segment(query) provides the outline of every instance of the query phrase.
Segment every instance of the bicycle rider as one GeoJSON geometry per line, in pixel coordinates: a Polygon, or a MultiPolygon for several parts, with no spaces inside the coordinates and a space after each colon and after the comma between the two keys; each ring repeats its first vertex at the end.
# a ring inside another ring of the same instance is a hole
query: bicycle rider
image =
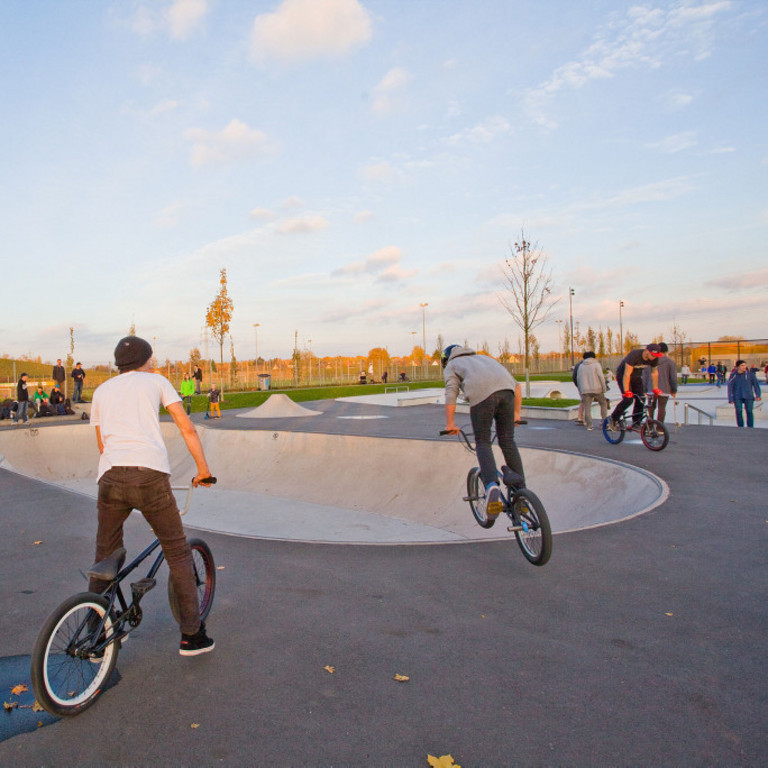
{"type": "Polygon", "coordinates": [[[663,355],[659,344],[651,343],[643,349],[636,349],[629,352],[620,363],[616,372],[616,380],[622,388],[623,398],[616,406],[612,412],[609,427],[613,432],[618,430],[618,422],[630,405],[634,403],[632,418],[634,428],[641,424],[644,404],[643,399],[645,391],[643,383],[643,369],[647,367],[651,369],[651,380],[653,387],[653,394],[657,396],[663,394],[658,385],[658,366],[659,360],[663,355]]]}
{"type": "MultiPolygon", "coordinates": [[[[158,413],[161,403],[171,416],[195,462],[197,472],[192,482],[195,487],[211,475],[196,429],[185,412],[180,397],[169,380],[159,374],[152,373],[152,347],[146,340],[129,335],[119,341],[114,352],[119,375],[104,382],[94,392],[90,420],[95,427],[100,456],[98,471],[98,525],[95,562],[100,562],[123,545],[123,523],[134,508],[140,510],[161,543],[179,603],[181,638],[179,653],[185,657],[213,651],[214,642],[206,633],[205,623],[201,621],[191,550],[184,532],[179,511],[170,484],[170,462],[161,432],[158,413]]],[[[92,578],[89,584],[90,591],[100,593],[108,586],[108,582],[92,578]]]]}
{"type": "Polygon", "coordinates": [[[482,480],[486,489],[486,515],[494,520],[503,509],[501,492],[497,478],[497,470],[491,442],[491,425],[495,422],[498,441],[508,467],[519,475],[524,486],[524,471],[522,461],[514,437],[514,424],[519,421],[522,401],[522,388],[504,366],[489,356],[476,354],[474,350],[454,344],[446,347],[441,356],[445,382],[446,431],[452,434],[460,432],[455,423],[456,402],[460,389],[470,404],[470,416],[476,444],[476,451],[482,480]]]}

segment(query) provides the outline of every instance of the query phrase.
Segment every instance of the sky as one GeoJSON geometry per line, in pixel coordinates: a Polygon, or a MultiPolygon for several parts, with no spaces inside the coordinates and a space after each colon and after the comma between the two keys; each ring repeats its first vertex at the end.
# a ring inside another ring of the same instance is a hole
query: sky
{"type": "Polygon", "coordinates": [[[365,354],[375,346],[403,356],[416,344],[460,343],[517,349],[522,335],[501,300],[507,297],[502,267],[524,237],[552,276],[552,310],[535,331],[543,351],[558,349],[562,326],[572,319],[582,328],[619,330],[620,301],[623,327],[645,343],[678,327],[691,340],[767,337],[768,239],[768,5],[762,0],[589,0],[67,0],[0,0],[0,247],[4,276],[0,293],[0,355],[65,358],[74,328],[75,358],[89,364],[109,362],[116,342],[132,328],[154,345],[158,359],[187,359],[193,347],[218,359],[217,345],[204,332],[206,309],[218,293],[220,269],[226,269],[234,311],[230,333],[237,359],[289,357],[295,343],[319,356],[365,354]]]}

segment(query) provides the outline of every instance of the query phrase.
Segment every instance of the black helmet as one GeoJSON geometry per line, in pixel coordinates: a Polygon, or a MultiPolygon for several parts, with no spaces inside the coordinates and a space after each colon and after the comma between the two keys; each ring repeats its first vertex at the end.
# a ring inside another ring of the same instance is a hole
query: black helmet
{"type": "Polygon", "coordinates": [[[449,360],[451,354],[453,350],[459,346],[458,344],[453,344],[446,347],[445,348],[442,353],[441,358],[442,367],[445,368],[449,360]]]}

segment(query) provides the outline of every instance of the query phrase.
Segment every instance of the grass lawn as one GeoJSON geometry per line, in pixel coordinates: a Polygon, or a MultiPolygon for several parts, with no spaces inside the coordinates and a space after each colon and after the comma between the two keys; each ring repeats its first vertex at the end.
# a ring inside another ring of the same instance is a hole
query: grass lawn
{"type": "MultiPolygon", "coordinates": [[[[397,385],[350,385],[281,390],[225,393],[225,399],[220,405],[222,410],[246,408],[254,408],[263,404],[271,394],[285,394],[295,402],[302,402],[368,395],[381,394],[397,385]]],[[[567,407],[578,404],[579,400],[567,399],[533,398],[524,398],[523,405],[553,407],[567,407]]],[[[201,413],[208,410],[208,402],[206,394],[192,396],[192,412],[201,413]]],[[[407,383],[410,391],[428,388],[443,388],[442,379],[430,382],[407,383]]],[[[571,380],[569,375],[563,380],[571,380]]],[[[549,380],[562,380],[550,378],[549,380]]]]}

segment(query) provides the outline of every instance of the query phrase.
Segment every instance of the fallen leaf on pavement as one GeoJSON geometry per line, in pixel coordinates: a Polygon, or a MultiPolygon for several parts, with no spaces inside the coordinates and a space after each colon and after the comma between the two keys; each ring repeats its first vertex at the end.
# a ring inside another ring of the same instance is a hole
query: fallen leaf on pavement
{"type": "Polygon", "coordinates": [[[429,764],[432,768],[462,768],[458,764],[454,763],[453,759],[451,755],[444,755],[438,758],[429,754],[427,759],[429,764]]]}
{"type": "Polygon", "coordinates": [[[24,684],[15,685],[11,690],[12,695],[16,695],[17,696],[22,693],[28,691],[28,687],[24,684]]]}
{"type": "Polygon", "coordinates": [[[410,680],[409,676],[399,674],[395,674],[394,678],[393,679],[399,682],[405,682],[410,680]]]}
{"type": "Polygon", "coordinates": [[[335,671],[335,667],[328,665],[327,664],[324,668],[324,670],[328,672],[329,674],[333,674],[335,671]]]}

